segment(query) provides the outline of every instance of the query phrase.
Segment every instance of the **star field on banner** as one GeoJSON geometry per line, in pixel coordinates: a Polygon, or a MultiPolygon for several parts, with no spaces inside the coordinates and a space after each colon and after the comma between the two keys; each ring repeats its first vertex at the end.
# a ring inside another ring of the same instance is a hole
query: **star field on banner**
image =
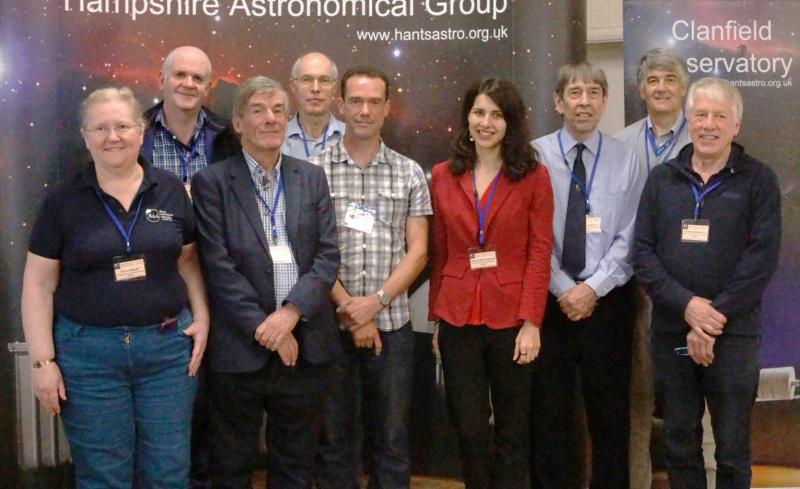
{"type": "Polygon", "coordinates": [[[797,21],[800,17],[800,2],[790,0],[762,1],[758,0],[724,1],[699,0],[661,1],[624,0],[625,83],[626,122],[631,123],[646,115],[636,84],[636,70],[642,53],[657,46],[673,48],[685,58],[692,81],[707,76],[723,77],[739,88],[745,101],[741,134],[736,138],[748,152],[771,166],[778,175],[781,187],[783,218],[783,237],[779,267],[764,296],[762,311],[764,330],[762,341],[762,367],[793,366],[800,369],[800,217],[800,145],[796,140],[800,127],[800,88],[795,80],[799,73],[800,51],[797,21]]]}
{"type": "MultiPolygon", "coordinates": [[[[95,89],[107,86],[129,86],[146,109],[159,100],[159,71],[165,55],[176,46],[195,45],[207,53],[213,64],[212,87],[206,105],[216,112],[227,116],[236,84],[258,73],[272,77],[288,86],[291,65],[298,56],[309,51],[322,51],[336,62],[341,73],[354,64],[373,64],[386,71],[392,82],[392,110],[384,130],[387,145],[418,160],[425,169],[444,159],[458,122],[460,96],[471,81],[488,75],[514,79],[525,98],[534,135],[551,131],[561,122],[551,103],[555,68],[585,51],[585,1],[509,0],[37,0],[0,3],[0,223],[0,345],[22,340],[19,302],[27,242],[37,211],[48,189],[83,165],[88,155],[80,136],[78,114],[79,102],[95,89]]],[[[13,486],[15,471],[13,364],[11,355],[0,355],[0,442],[0,479],[13,486]]]]}

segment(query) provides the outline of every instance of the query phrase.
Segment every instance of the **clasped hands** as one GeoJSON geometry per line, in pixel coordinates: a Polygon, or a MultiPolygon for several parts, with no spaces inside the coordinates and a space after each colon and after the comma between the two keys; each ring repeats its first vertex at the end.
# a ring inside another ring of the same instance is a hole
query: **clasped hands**
{"type": "Polygon", "coordinates": [[[708,367],[714,360],[713,349],[716,337],[722,334],[728,318],[713,307],[710,300],[699,296],[694,296],[689,301],[684,312],[684,318],[691,328],[686,338],[689,355],[695,363],[708,367]]]}
{"type": "Polygon", "coordinates": [[[368,296],[362,296],[350,297],[341,302],[339,306],[336,310],[337,314],[347,327],[353,338],[354,343],[357,348],[374,348],[376,357],[382,353],[382,343],[378,329],[374,318],[383,307],[377,295],[373,294],[368,296]]]}
{"type": "Polygon", "coordinates": [[[592,287],[581,281],[574,287],[560,295],[557,300],[562,312],[572,321],[578,321],[590,317],[597,305],[598,297],[592,287]]]}
{"type": "Polygon", "coordinates": [[[292,332],[297,323],[301,317],[301,312],[297,307],[291,304],[286,304],[269,315],[256,329],[254,337],[256,341],[264,347],[277,352],[285,366],[295,366],[299,355],[299,349],[298,344],[292,332]]]}

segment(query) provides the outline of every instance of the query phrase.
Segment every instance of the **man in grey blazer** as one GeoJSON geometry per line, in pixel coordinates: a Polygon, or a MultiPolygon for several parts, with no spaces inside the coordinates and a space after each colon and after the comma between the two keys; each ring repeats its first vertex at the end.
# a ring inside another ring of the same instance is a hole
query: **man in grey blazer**
{"type": "Polygon", "coordinates": [[[255,77],[243,82],[234,95],[233,126],[240,138],[243,152],[197,173],[191,189],[196,207],[202,265],[210,296],[214,328],[209,341],[208,360],[211,407],[211,472],[214,488],[248,489],[258,449],[258,433],[265,409],[269,414],[267,430],[269,485],[287,489],[308,487],[316,449],[329,362],[340,352],[329,296],[340,263],[335,217],[324,172],[311,164],[280,154],[289,115],[288,96],[279,83],[264,77],[255,77]]]}

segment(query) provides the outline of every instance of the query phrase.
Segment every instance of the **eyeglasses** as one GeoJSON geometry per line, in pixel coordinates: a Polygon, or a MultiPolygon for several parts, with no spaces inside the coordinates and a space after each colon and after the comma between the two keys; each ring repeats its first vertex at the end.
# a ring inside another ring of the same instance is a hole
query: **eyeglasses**
{"type": "Polygon", "coordinates": [[[88,127],[83,129],[85,132],[97,137],[106,137],[111,133],[112,129],[117,134],[122,136],[129,133],[140,126],[142,124],[124,123],[120,123],[112,125],[101,125],[93,127],[88,127]]]}
{"type": "Polygon", "coordinates": [[[316,77],[312,75],[303,75],[292,80],[301,85],[311,86],[316,81],[320,86],[329,87],[335,83],[336,79],[332,77],[325,75],[316,77]]]}

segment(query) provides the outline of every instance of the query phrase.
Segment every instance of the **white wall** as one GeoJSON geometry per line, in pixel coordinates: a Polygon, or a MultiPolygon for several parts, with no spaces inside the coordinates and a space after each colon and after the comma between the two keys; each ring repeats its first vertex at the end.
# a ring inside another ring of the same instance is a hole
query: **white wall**
{"type": "Polygon", "coordinates": [[[609,84],[609,99],[605,115],[600,124],[600,129],[605,132],[613,134],[624,127],[624,69],[622,0],[587,0],[587,57],[589,61],[600,67],[605,71],[609,84]]]}

